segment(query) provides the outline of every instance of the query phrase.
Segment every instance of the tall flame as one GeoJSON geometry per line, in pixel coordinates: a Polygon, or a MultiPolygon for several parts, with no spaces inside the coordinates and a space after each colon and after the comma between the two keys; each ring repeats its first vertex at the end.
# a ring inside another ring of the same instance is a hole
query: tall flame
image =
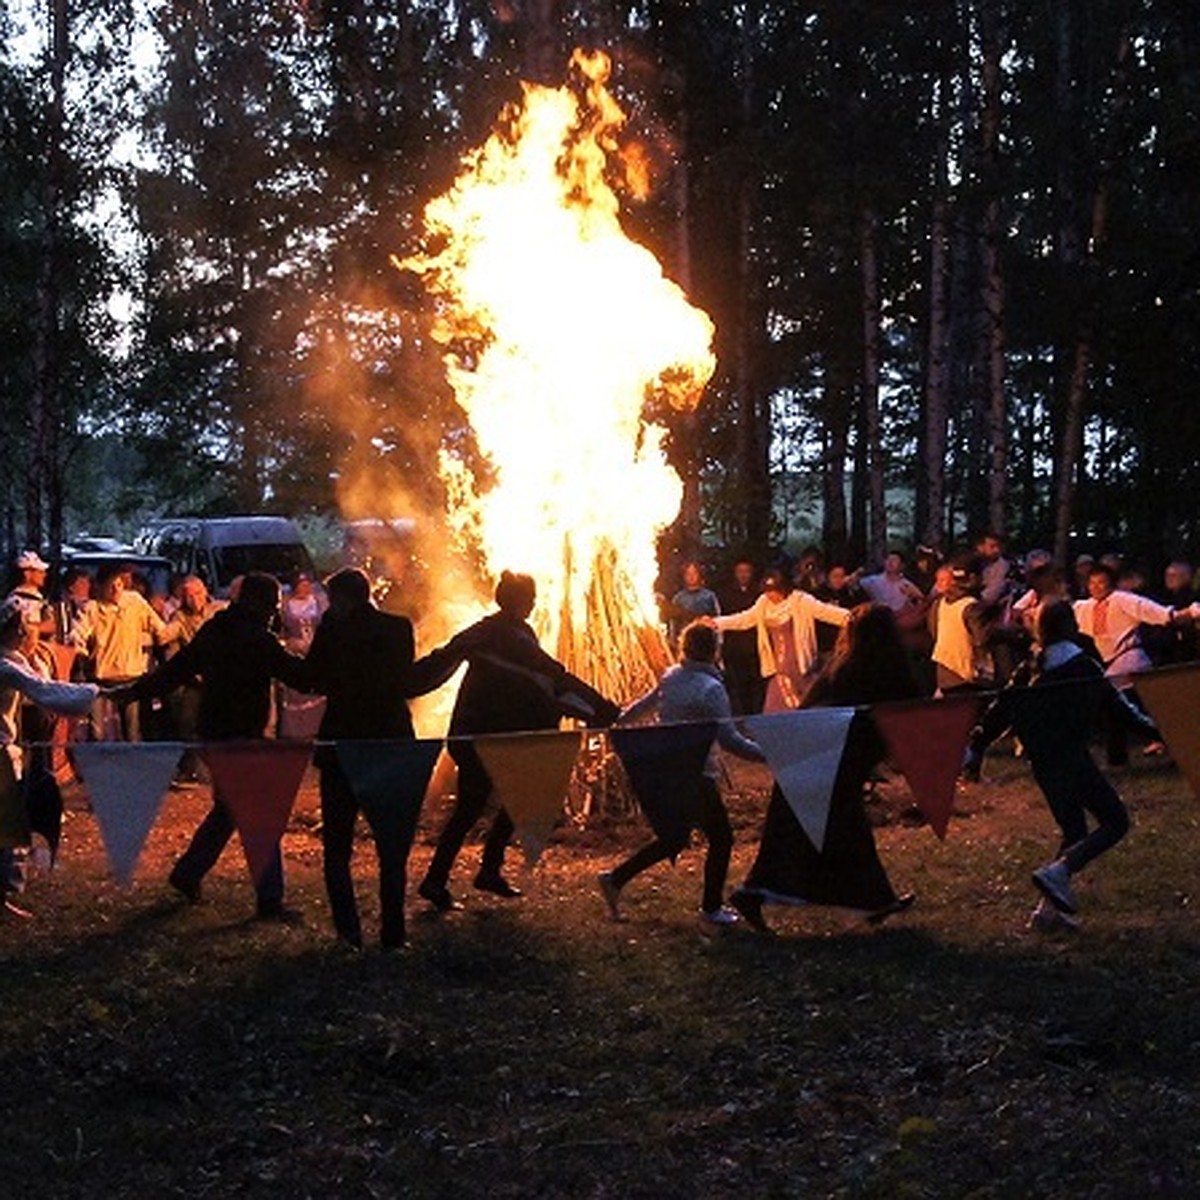
{"type": "Polygon", "coordinates": [[[574,670],[620,697],[645,684],[666,660],[654,608],[655,538],[678,514],[683,486],[663,454],[664,428],[643,418],[647,398],[663,395],[676,408],[693,408],[714,368],[711,321],[669,280],[651,252],[627,238],[619,222],[619,199],[605,177],[618,164],[616,134],[626,118],[605,86],[611,66],[606,54],[575,52],[572,61],[582,88],[523,85],[523,102],[508,107],[488,142],[468,155],[455,185],[425,209],[426,250],[398,264],[419,273],[438,305],[434,336],[445,345],[448,378],[495,476],[486,490],[461,457],[444,449],[439,466],[449,497],[449,523],[464,546],[480,550],[494,576],[505,568],[527,571],[538,581],[539,605],[535,618],[544,641],[574,670]]]}

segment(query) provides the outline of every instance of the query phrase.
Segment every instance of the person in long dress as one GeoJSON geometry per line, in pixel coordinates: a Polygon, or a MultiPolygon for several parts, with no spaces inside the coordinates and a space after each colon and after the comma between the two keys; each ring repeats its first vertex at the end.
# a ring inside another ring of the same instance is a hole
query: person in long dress
{"type": "MultiPolygon", "coordinates": [[[[886,754],[883,739],[868,712],[859,712],[853,717],[832,792],[824,846],[819,851],[800,824],[778,785],[773,788],[756,859],[744,883],[730,895],[730,903],[755,930],[768,931],[762,910],[765,903],[833,905],[863,911],[874,923],[907,908],[915,898],[896,893],[880,860],[864,804],[864,791],[873,771],[886,754]]],[[[808,691],[800,707],[865,705],[918,698],[920,692],[909,665],[895,616],[886,606],[865,603],[850,611],[834,655],[808,691]]]]}
{"type": "Polygon", "coordinates": [[[756,630],[760,668],[767,686],[763,712],[777,712],[798,707],[815,674],[818,661],[816,622],[821,621],[837,627],[845,626],[849,613],[836,605],[818,600],[813,595],[793,588],[785,573],[773,568],[763,576],[761,594],[752,606],[744,611],[716,616],[712,621],[721,632],[751,629],[756,630]]]}

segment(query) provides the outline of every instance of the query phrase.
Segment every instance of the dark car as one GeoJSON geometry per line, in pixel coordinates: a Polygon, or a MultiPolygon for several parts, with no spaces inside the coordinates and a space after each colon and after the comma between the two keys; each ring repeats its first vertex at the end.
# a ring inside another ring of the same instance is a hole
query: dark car
{"type": "Polygon", "coordinates": [[[221,518],[170,518],[156,521],[138,534],[134,544],[142,553],[163,556],[178,575],[194,574],[204,582],[213,596],[225,597],[234,579],[251,571],[262,571],[276,576],[281,582],[290,583],[301,572],[314,574],[313,562],[296,525],[289,518],[256,515],[221,518]]]}
{"type": "Polygon", "coordinates": [[[146,578],[152,595],[165,596],[169,594],[172,577],[172,566],[169,560],[161,556],[140,554],[135,552],[122,552],[79,550],[64,550],[62,561],[63,573],[72,568],[80,568],[86,571],[93,581],[102,567],[115,564],[129,567],[131,571],[146,578]]]}

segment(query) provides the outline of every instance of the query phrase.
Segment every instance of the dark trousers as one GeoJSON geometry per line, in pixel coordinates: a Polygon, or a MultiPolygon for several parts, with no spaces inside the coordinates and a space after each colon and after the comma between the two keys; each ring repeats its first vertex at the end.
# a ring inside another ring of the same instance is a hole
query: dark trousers
{"type": "MultiPolygon", "coordinates": [[[[320,787],[324,857],[324,878],[335,928],[339,937],[355,945],[361,944],[362,934],[350,868],[354,834],[359,805],[339,766],[335,763],[321,767],[320,787]]],[[[401,947],[405,940],[405,903],[407,858],[410,846],[397,837],[380,839],[374,835],[379,867],[381,942],[386,947],[401,947]]]]}
{"type": "MultiPolygon", "coordinates": [[[[215,864],[236,828],[233,819],[218,793],[214,792],[213,807],[197,829],[187,849],[177,862],[171,873],[171,881],[186,890],[198,888],[203,878],[215,864]]],[[[277,843],[267,869],[256,883],[257,907],[260,913],[278,910],[282,904],[284,891],[282,856],[277,843]]]]}
{"type": "MultiPolygon", "coordinates": [[[[696,822],[708,841],[708,850],[705,862],[702,907],[707,913],[721,908],[733,843],[732,829],[715,780],[704,775],[698,789],[698,810],[696,822]]],[[[622,887],[642,871],[678,853],[680,846],[668,844],[657,838],[637,851],[612,871],[611,876],[616,887],[622,887]]]]}
{"type": "MultiPolygon", "coordinates": [[[[1130,724],[1120,716],[1119,711],[1114,708],[1104,710],[1101,717],[1101,728],[1104,740],[1106,760],[1108,766],[1113,767],[1127,766],[1129,760],[1130,724]]],[[[1146,708],[1133,688],[1122,689],[1122,696],[1140,711],[1146,713],[1146,708]]]]}
{"type": "Polygon", "coordinates": [[[1117,794],[1085,749],[1069,763],[1056,764],[1052,767],[1034,765],[1034,774],[1062,834],[1059,856],[1065,860],[1069,873],[1074,874],[1122,839],[1129,829],[1128,812],[1117,794]],[[1088,833],[1087,813],[1095,819],[1097,827],[1088,833]]]}
{"type": "Polygon", "coordinates": [[[737,717],[761,713],[765,697],[767,681],[763,678],[756,654],[748,660],[731,657],[725,659],[724,672],[726,687],[730,698],[732,714],[737,717]]]}
{"type": "MultiPolygon", "coordinates": [[[[445,887],[455,860],[469,832],[483,814],[492,791],[492,783],[473,746],[468,743],[450,742],[449,751],[458,769],[457,794],[455,807],[440,837],[424,881],[435,887],[445,887]]],[[[514,826],[505,808],[499,807],[484,844],[480,874],[499,874],[502,870],[506,848],[514,832],[514,826]]]]}

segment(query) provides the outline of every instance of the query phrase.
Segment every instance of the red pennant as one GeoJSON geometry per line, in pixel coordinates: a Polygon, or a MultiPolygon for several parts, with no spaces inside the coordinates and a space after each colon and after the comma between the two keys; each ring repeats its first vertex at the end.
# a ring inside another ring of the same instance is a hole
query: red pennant
{"type": "Polygon", "coordinates": [[[977,696],[969,695],[925,701],[915,704],[872,705],[871,714],[887,745],[889,756],[905,776],[917,806],[929,821],[937,836],[944,839],[953,806],[956,786],[968,737],[978,718],[980,702],[977,696]]]}
{"type": "Polygon", "coordinates": [[[44,642],[43,645],[49,653],[52,660],[52,675],[55,680],[70,681],[74,662],[78,652],[74,646],[64,645],[54,642],[44,642]]]}
{"type": "Polygon", "coordinates": [[[211,743],[201,752],[212,776],[215,794],[226,805],[238,830],[251,874],[256,884],[260,881],[286,828],[299,786],[311,756],[311,744],[296,742],[263,741],[249,742],[211,743]]]}

